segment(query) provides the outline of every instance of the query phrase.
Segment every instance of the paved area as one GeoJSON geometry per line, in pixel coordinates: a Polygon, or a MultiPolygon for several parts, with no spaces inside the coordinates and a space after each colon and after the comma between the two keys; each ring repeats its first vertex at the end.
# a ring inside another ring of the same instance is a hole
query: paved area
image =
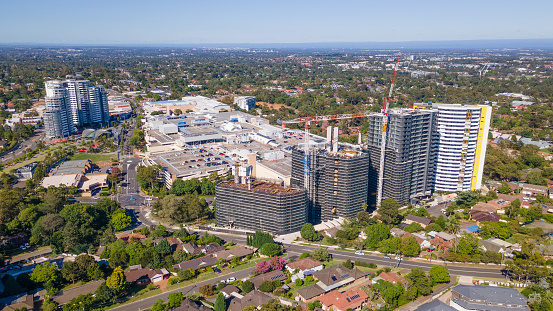
{"type": "Polygon", "coordinates": [[[459,279],[459,284],[464,285],[472,285],[473,277],[471,276],[465,276],[461,275],[459,279]]]}

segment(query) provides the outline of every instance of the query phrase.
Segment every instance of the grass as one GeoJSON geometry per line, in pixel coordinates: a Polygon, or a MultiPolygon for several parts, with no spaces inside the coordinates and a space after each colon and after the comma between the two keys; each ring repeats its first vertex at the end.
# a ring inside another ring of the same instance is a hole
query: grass
{"type": "Polygon", "coordinates": [[[306,282],[304,278],[303,283],[301,286],[296,286],[294,282],[287,284],[290,288],[290,292],[292,293],[292,297],[296,297],[297,295],[297,290],[301,289],[306,287],[317,283],[316,279],[310,282],[306,282]]]}
{"type": "Polygon", "coordinates": [[[144,299],[157,295],[161,294],[162,293],[161,289],[156,289],[151,291],[150,291],[140,295],[129,298],[127,301],[120,303],[110,305],[104,308],[107,309],[105,310],[111,309],[127,304],[144,299]]]}
{"type": "Polygon", "coordinates": [[[46,154],[41,154],[43,155],[40,155],[36,158],[32,158],[28,160],[21,162],[12,166],[11,166],[4,168],[3,172],[7,173],[12,170],[17,169],[33,162],[39,162],[44,160],[46,156],[46,154]]]}
{"type": "Polygon", "coordinates": [[[113,154],[105,155],[107,154],[95,154],[81,153],[77,153],[72,155],[69,157],[69,160],[77,160],[90,159],[92,163],[106,161],[111,161],[112,157],[116,158],[117,156],[113,154]]]}

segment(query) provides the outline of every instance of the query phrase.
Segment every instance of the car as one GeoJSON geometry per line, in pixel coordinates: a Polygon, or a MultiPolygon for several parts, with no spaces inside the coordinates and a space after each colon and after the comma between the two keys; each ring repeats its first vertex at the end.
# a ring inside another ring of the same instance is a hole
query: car
{"type": "Polygon", "coordinates": [[[355,254],[358,255],[363,255],[365,254],[361,251],[356,251],[355,254]]]}
{"type": "Polygon", "coordinates": [[[148,201],[154,200],[151,198],[146,198],[147,202],[148,201]]]}
{"type": "Polygon", "coordinates": [[[221,270],[217,268],[215,268],[214,271],[215,272],[218,274],[221,273],[221,270]]]}
{"type": "Polygon", "coordinates": [[[93,197],[94,200],[98,200],[100,198],[96,197],[93,197]]]}
{"type": "Polygon", "coordinates": [[[26,249],[25,246],[21,245],[19,248],[22,250],[25,250],[26,249]]]}
{"type": "Polygon", "coordinates": [[[131,201],[135,201],[136,199],[131,197],[130,200],[131,201]]]}
{"type": "Polygon", "coordinates": [[[236,278],[234,277],[230,277],[232,278],[228,278],[226,281],[226,283],[230,283],[236,281],[236,278]]]}
{"type": "Polygon", "coordinates": [[[391,259],[391,257],[389,256],[385,256],[382,258],[387,259],[391,259]]]}
{"type": "Polygon", "coordinates": [[[26,248],[30,248],[31,247],[29,243],[25,243],[24,245],[26,248]]]}
{"type": "Polygon", "coordinates": [[[402,260],[402,258],[398,256],[394,258],[397,260],[400,261],[402,260]]]}

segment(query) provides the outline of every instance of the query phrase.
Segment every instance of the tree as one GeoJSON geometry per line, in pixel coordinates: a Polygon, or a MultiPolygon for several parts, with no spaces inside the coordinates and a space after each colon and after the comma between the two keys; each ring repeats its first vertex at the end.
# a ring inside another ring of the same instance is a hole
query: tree
{"type": "Polygon", "coordinates": [[[203,286],[202,286],[199,291],[205,298],[209,297],[213,295],[213,288],[211,284],[207,284],[203,286]]]}
{"type": "Polygon", "coordinates": [[[189,280],[195,277],[196,275],[196,270],[194,270],[190,268],[191,269],[179,270],[177,273],[178,277],[182,280],[189,280]]]}
{"type": "Polygon", "coordinates": [[[365,244],[368,249],[375,249],[379,247],[380,242],[389,238],[390,236],[390,231],[388,227],[383,223],[377,223],[368,226],[365,230],[367,237],[365,244]]]}
{"type": "Polygon", "coordinates": [[[390,238],[382,241],[378,247],[379,248],[377,248],[379,252],[387,254],[396,253],[401,249],[402,240],[398,237],[392,237],[390,238]]]}
{"type": "MultiPolygon", "coordinates": [[[[515,231],[514,226],[510,223],[488,222],[482,222],[479,228],[479,234],[483,239],[487,239],[491,237],[495,237],[500,239],[505,240],[509,238],[513,235],[515,231]]],[[[541,206],[538,211],[541,217],[541,206]]]]}
{"type": "Polygon", "coordinates": [[[318,241],[320,238],[320,233],[315,230],[314,226],[310,223],[305,223],[302,227],[300,233],[302,237],[303,238],[309,241],[318,241]]]}
{"type": "Polygon", "coordinates": [[[179,307],[184,299],[183,293],[181,292],[175,292],[177,293],[172,293],[168,295],[168,307],[172,309],[177,308],[179,307]]]}
{"type": "Polygon", "coordinates": [[[432,292],[432,283],[425,273],[421,268],[413,268],[410,273],[406,275],[407,285],[410,289],[412,288],[416,289],[415,298],[422,295],[423,296],[427,295],[432,292]]]}
{"type": "Polygon", "coordinates": [[[322,308],[322,305],[319,300],[315,300],[311,302],[310,302],[307,304],[308,308],[308,310],[315,310],[317,308],[322,308]]]}
{"type": "Polygon", "coordinates": [[[104,274],[100,267],[98,263],[93,263],[87,267],[87,276],[89,280],[100,280],[104,278],[104,274]]]}
{"type": "Polygon", "coordinates": [[[311,256],[313,259],[321,261],[330,261],[331,257],[331,256],[326,248],[320,248],[312,251],[311,256]]]}
{"type": "Polygon", "coordinates": [[[455,253],[462,255],[471,255],[477,253],[478,253],[478,238],[471,234],[467,233],[463,233],[457,244],[455,253]]]}
{"type": "Polygon", "coordinates": [[[274,291],[275,287],[272,282],[268,281],[263,281],[265,282],[261,283],[258,289],[263,292],[270,292],[274,291]]]}
{"type": "Polygon", "coordinates": [[[247,293],[251,292],[254,288],[254,286],[252,282],[248,280],[246,280],[246,281],[242,283],[242,290],[246,293],[247,293]]]}
{"type": "Polygon", "coordinates": [[[260,252],[262,254],[270,257],[275,256],[280,254],[282,250],[280,245],[279,245],[275,243],[266,243],[261,247],[260,252]]]}
{"type": "Polygon", "coordinates": [[[508,183],[504,182],[502,182],[500,187],[498,188],[498,192],[502,193],[503,194],[509,194],[511,192],[511,188],[508,183]]]}
{"type": "Polygon", "coordinates": [[[417,256],[420,252],[420,246],[414,236],[410,236],[408,237],[403,237],[401,240],[401,253],[406,256],[413,257],[417,256]]]}
{"type": "Polygon", "coordinates": [[[352,263],[350,259],[347,259],[342,265],[346,268],[351,270],[352,269],[354,268],[354,264],[352,263]]]}
{"type": "Polygon", "coordinates": [[[425,229],[418,223],[414,222],[408,225],[408,226],[404,228],[404,231],[412,233],[415,232],[423,231],[425,229]]]}
{"type": "Polygon", "coordinates": [[[356,215],[357,219],[362,226],[365,226],[371,219],[371,214],[365,210],[367,209],[365,208],[360,212],[356,215]]]}
{"type": "Polygon", "coordinates": [[[429,274],[430,279],[434,285],[442,283],[446,283],[450,281],[450,277],[449,272],[445,267],[437,265],[435,265],[430,269],[429,274]]]}
{"type": "Polygon", "coordinates": [[[533,171],[532,171],[528,173],[526,177],[528,183],[536,185],[542,185],[545,181],[545,180],[542,176],[541,172],[533,171]]]}
{"type": "Polygon", "coordinates": [[[91,293],[87,293],[89,294],[82,295],[82,294],[72,299],[67,303],[63,306],[63,311],[74,311],[89,310],[93,308],[91,307],[95,304],[96,300],[92,295],[91,293]]]}
{"type": "Polygon", "coordinates": [[[75,262],[69,261],[68,261],[63,264],[61,271],[63,278],[73,283],[77,280],[79,279],[80,272],[81,272],[78,266],[75,262]]]}
{"type": "Polygon", "coordinates": [[[261,248],[264,244],[269,243],[273,243],[274,241],[272,235],[269,233],[257,230],[251,237],[249,246],[250,245],[256,248],[261,248]]]}
{"type": "Polygon", "coordinates": [[[376,284],[374,284],[372,288],[376,290],[389,307],[393,307],[397,306],[398,297],[399,298],[403,292],[403,287],[400,285],[395,285],[389,282],[382,280],[378,280],[376,284]]]}
{"type": "Polygon", "coordinates": [[[214,311],[226,311],[227,309],[224,296],[223,295],[221,292],[219,292],[216,299],[214,306],[214,311]]]}
{"type": "Polygon", "coordinates": [[[303,285],[303,281],[299,278],[297,278],[294,283],[295,286],[298,287],[303,285]]]}
{"type": "Polygon", "coordinates": [[[123,290],[125,286],[126,280],[123,270],[119,265],[118,267],[114,269],[112,273],[106,280],[106,284],[108,288],[116,290],[123,290]]]}
{"type": "Polygon", "coordinates": [[[166,306],[165,305],[162,299],[157,299],[153,306],[152,305],[151,311],[165,311],[166,306]]]}
{"type": "Polygon", "coordinates": [[[280,257],[276,256],[274,257],[272,257],[269,261],[269,265],[270,265],[272,270],[277,270],[279,271],[284,269],[285,263],[284,259],[280,257]]]}
{"type": "Polygon", "coordinates": [[[157,251],[163,256],[165,256],[171,254],[172,250],[171,246],[167,240],[165,239],[164,239],[160,241],[156,246],[157,251]]]}
{"type": "Polygon", "coordinates": [[[52,283],[54,284],[60,282],[60,272],[56,266],[50,262],[45,262],[34,267],[31,273],[31,279],[33,282],[45,284],[46,283],[52,283]]]}
{"type": "Polygon", "coordinates": [[[130,216],[125,213],[127,212],[123,209],[120,209],[114,213],[111,218],[110,223],[112,227],[115,231],[121,231],[129,227],[130,226],[132,221],[130,216]]]}
{"type": "Polygon", "coordinates": [[[381,202],[381,206],[378,210],[379,215],[380,213],[380,219],[385,223],[389,225],[390,224],[394,224],[398,223],[399,219],[399,210],[400,206],[395,199],[391,198],[387,198],[381,202]]]}

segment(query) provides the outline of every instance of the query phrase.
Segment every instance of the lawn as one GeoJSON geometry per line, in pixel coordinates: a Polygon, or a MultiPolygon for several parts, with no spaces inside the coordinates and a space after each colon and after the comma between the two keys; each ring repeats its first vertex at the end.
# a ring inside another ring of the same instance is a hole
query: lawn
{"type": "Polygon", "coordinates": [[[32,158],[28,160],[21,162],[15,165],[4,168],[3,172],[7,173],[12,170],[17,169],[33,162],[39,162],[45,159],[46,155],[47,154],[43,154],[41,155],[40,155],[36,158],[32,158]]]}
{"type": "Polygon", "coordinates": [[[76,153],[69,157],[69,160],[77,160],[90,159],[93,163],[97,162],[106,161],[111,161],[112,158],[117,158],[117,155],[113,154],[96,154],[80,153],[76,153]]]}

